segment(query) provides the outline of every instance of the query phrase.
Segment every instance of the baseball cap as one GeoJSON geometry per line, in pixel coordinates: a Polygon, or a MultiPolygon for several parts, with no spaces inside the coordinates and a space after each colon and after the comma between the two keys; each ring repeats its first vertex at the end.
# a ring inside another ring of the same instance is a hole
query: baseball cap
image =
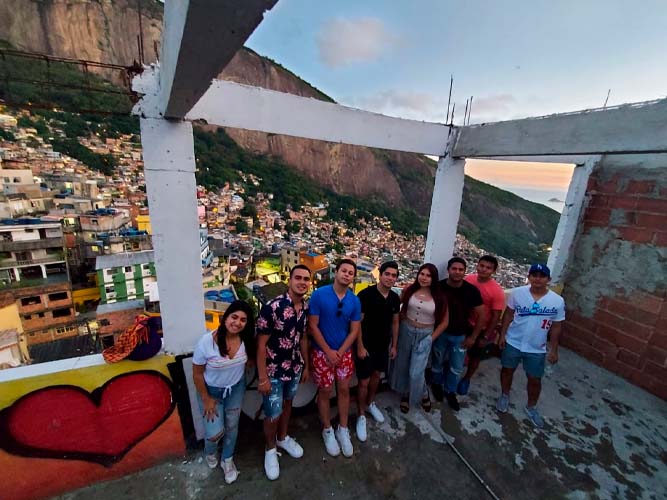
{"type": "Polygon", "coordinates": [[[539,272],[543,274],[548,277],[550,277],[550,270],[545,264],[535,263],[536,264],[532,264],[529,270],[529,275],[535,273],[539,272]]]}

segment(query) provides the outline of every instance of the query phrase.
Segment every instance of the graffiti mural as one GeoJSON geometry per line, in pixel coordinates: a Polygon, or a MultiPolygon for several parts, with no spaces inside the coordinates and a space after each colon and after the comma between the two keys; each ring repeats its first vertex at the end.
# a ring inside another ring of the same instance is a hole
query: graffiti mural
{"type": "Polygon", "coordinates": [[[62,385],[47,387],[27,394],[0,412],[0,447],[9,453],[32,457],[86,460],[109,467],[123,458],[130,449],[151,433],[169,417],[175,406],[172,396],[171,381],[158,371],[140,371],[116,376],[91,392],[76,386],[62,385]]]}

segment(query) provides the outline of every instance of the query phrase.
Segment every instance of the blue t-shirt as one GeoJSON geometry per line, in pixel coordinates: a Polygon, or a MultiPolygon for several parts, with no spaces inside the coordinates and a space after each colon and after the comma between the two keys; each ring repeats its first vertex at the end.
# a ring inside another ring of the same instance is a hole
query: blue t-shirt
{"type": "MultiPolygon", "coordinates": [[[[349,288],[341,301],[333,290],[333,285],[328,285],[315,290],[309,302],[309,316],[319,316],[318,326],[323,335],[326,342],[330,348],[336,350],[341,347],[350,331],[350,322],[361,320],[361,305],[359,299],[349,288]]],[[[314,342],[314,347],[322,351],[321,347],[314,342]]]]}

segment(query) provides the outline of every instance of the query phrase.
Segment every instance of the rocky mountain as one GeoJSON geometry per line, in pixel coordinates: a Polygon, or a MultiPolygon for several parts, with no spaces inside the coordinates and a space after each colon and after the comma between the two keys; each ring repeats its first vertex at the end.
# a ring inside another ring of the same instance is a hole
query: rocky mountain
{"type": "MultiPolygon", "coordinates": [[[[145,61],[155,60],[154,46],[160,41],[162,21],[162,5],[154,0],[12,0],[3,0],[0,4],[0,39],[5,39],[17,48],[77,59],[85,59],[129,65],[138,58],[137,37],[139,30],[139,18],[136,7],[141,2],[145,61]]],[[[337,193],[362,198],[378,199],[397,209],[413,209],[424,218],[429,216],[436,163],[423,156],[236,129],[226,129],[227,134],[241,147],[253,153],[278,158],[321,186],[337,193]]],[[[514,197],[503,196],[504,192],[470,179],[466,179],[460,230],[473,241],[490,250],[517,258],[530,256],[540,244],[550,244],[558,221],[558,215],[554,210],[514,197]]],[[[222,73],[221,78],[303,96],[332,101],[328,96],[278,64],[247,49],[241,49],[222,73]]]]}

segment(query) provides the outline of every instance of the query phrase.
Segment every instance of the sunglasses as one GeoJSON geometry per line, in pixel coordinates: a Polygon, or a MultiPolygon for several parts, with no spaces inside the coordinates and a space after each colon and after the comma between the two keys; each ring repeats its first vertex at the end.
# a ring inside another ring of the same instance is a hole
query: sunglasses
{"type": "Polygon", "coordinates": [[[337,308],[337,314],[336,312],[337,317],[340,317],[342,314],[343,302],[339,300],[337,308]]]}

